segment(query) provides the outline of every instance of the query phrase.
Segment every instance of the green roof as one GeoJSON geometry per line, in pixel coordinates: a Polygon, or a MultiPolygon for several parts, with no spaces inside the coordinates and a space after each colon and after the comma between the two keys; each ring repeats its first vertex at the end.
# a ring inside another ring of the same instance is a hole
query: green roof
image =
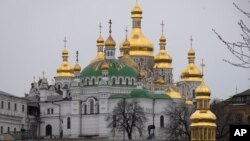
{"type": "Polygon", "coordinates": [[[109,76],[121,76],[126,77],[124,76],[133,77],[137,77],[138,73],[137,71],[129,66],[123,62],[119,60],[115,59],[111,59],[113,60],[103,60],[90,64],[82,70],[81,74],[80,75],[81,78],[85,77],[98,76],[102,76],[102,71],[101,67],[104,62],[106,61],[108,63],[109,67],[109,76]]]}
{"type": "Polygon", "coordinates": [[[233,97],[244,96],[250,96],[250,89],[249,89],[247,90],[246,90],[233,96],[233,97]]]}
{"type": "Polygon", "coordinates": [[[172,99],[169,96],[164,93],[162,94],[157,94],[151,93],[153,94],[149,93],[146,89],[136,89],[132,90],[130,94],[118,94],[112,95],[108,98],[111,99],[116,99],[131,98],[141,98],[156,99],[172,99]]]}

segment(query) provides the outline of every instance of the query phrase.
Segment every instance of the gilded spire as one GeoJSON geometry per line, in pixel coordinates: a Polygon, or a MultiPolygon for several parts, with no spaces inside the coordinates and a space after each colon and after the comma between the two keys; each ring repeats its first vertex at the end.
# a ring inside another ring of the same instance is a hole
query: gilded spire
{"type": "Polygon", "coordinates": [[[125,33],[126,37],[125,35],[125,41],[123,43],[124,55],[129,55],[130,44],[127,38],[127,34],[128,30],[126,26],[125,32],[126,34],[125,33]]]}
{"type": "Polygon", "coordinates": [[[182,72],[180,78],[181,76],[182,80],[187,81],[199,81],[200,83],[202,76],[203,76],[201,71],[196,67],[195,62],[195,51],[193,49],[192,45],[193,39],[191,35],[190,42],[190,48],[187,54],[188,55],[187,59],[188,57],[188,65],[182,72]]]}
{"type": "Polygon", "coordinates": [[[73,70],[71,66],[69,65],[68,60],[68,54],[67,45],[67,41],[66,36],[63,41],[64,43],[64,48],[62,54],[63,61],[61,65],[58,67],[56,77],[73,77],[73,70]]]}
{"type": "Polygon", "coordinates": [[[110,18],[109,23],[109,36],[105,42],[105,46],[109,48],[115,48],[116,43],[115,42],[111,35],[112,31],[111,28],[112,22],[110,18]]]}
{"type": "Polygon", "coordinates": [[[96,42],[97,44],[97,52],[96,56],[91,62],[91,63],[95,63],[96,62],[104,59],[104,54],[103,50],[104,46],[104,40],[101,33],[102,33],[102,26],[100,22],[98,26],[99,28],[99,36],[96,42]]]}
{"type": "Polygon", "coordinates": [[[78,62],[78,49],[76,52],[76,65],[74,67],[74,72],[80,72],[81,71],[81,67],[78,62]]]}
{"type": "Polygon", "coordinates": [[[162,20],[161,27],[162,34],[159,40],[160,51],[159,52],[155,57],[154,60],[155,63],[154,68],[164,69],[171,68],[172,68],[171,62],[172,64],[172,58],[167,52],[165,48],[166,44],[166,39],[164,35],[164,24],[162,20]]]}
{"type": "Polygon", "coordinates": [[[211,141],[215,141],[216,137],[216,116],[210,110],[210,103],[209,105],[210,100],[210,96],[211,92],[209,88],[206,85],[204,81],[204,79],[203,78],[201,84],[197,87],[195,91],[196,95],[196,100],[197,102],[196,107],[196,111],[192,114],[190,118],[191,120],[191,140],[193,141],[202,140],[211,141]]]}

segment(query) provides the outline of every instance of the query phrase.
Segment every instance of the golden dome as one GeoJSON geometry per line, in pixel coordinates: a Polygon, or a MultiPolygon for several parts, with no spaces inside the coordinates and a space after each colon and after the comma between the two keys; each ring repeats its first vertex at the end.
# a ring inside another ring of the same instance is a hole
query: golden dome
{"type": "Polygon", "coordinates": [[[155,63],[154,68],[164,69],[167,68],[172,68],[171,62],[172,64],[172,58],[167,52],[165,49],[166,41],[166,39],[164,35],[162,35],[159,40],[160,41],[159,46],[160,44],[160,52],[155,56],[154,61],[155,63]]]}
{"type": "Polygon", "coordinates": [[[62,64],[58,67],[56,77],[72,77],[74,76],[73,72],[73,68],[69,65],[68,60],[68,50],[65,48],[67,47],[65,47],[62,53],[62,56],[63,60],[62,64]]]}
{"type": "Polygon", "coordinates": [[[104,40],[101,34],[100,34],[96,42],[97,42],[97,46],[104,46],[104,40]]]}
{"type": "Polygon", "coordinates": [[[96,42],[97,44],[97,52],[96,57],[89,63],[94,63],[101,60],[104,60],[104,54],[103,50],[104,44],[104,40],[101,34],[101,32],[96,42]]]}
{"type": "Polygon", "coordinates": [[[131,11],[131,15],[133,15],[130,17],[135,18],[140,18],[141,20],[142,16],[142,10],[139,5],[137,1],[136,2],[134,6],[131,11]]]}
{"type": "Polygon", "coordinates": [[[106,61],[102,64],[101,69],[104,70],[108,70],[109,69],[109,65],[106,61]]]}
{"type": "Polygon", "coordinates": [[[204,80],[202,80],[201,84],[197,87],[195,91],[197,95],[204,94],[209,94],[210,96],[210,92],[211,93],[209,88],[208,87],[207,85],[206,87],[204,80]]]}
{"type": "Polygon", "coordinates": [[[105,46],[111,48],[115,48],[116,43],[115,42],[111,35],[109,35],[109,36],[105,42],[105,46]]]}
{"type": "MultiPolygon", "coordinates": [[[[143,35],[141,28],[141,26],[142,10],[139,6],[137,1],[135,4],[135,5],[131,11],[131,17],[133,21],[133,27],[131,32],[128,38],[128,40],[130,43],[130,56],[152,56],[153,58],[153,46],[152,42],[143,35]]],[[[120,45],[120,53],[122,57],[123,55],[123,42],[126,40],[123,40],[120,45]]]]}
{"type": "Polygon", "coordinates": [[[74,66],[74,71],[76,72],[80,72],[81,70],[81,65],[80,67],[79,63],[75,63],[77,64],[74,66]]]}
{"type": "Polygon", "coordinates": [[[182,71],[181,76],[180,76],[183,81],[197,81],[201,82],[202,76],[203,76],[201,71],[197,68],[194,62],[195,58],[195,53],[193,49],[191,47],[190,50],[188,52],[188,66],[182,71]]]}
{"type": "Polygon", "coordinates": [[[166,95],[170,96],[172,99],[178,99],[182,98],[180,93],[176,92],[172,87],[168,87],[165,91],[166,95]]]}
{"type": "Polygon", "coordinates": [[[213,114],[215,113],[213,113],[209,110],[205,111],[200,110],[196,110],[191,116],[190,119],[195,122],[195,121],[198,122],[196,121],[211,122],[215,122],[216,118],[217,117],[213,114]]]}
{"type": "Polygon", "coordinates": [[[192,101],[190,99],[186,99],[185,104],[188,105],[194,105],[192,101]]]}
{"type": "Polygon", "coordinates": [[[154,81],[154,84],[163,85],[165,84],[165,82],[162,77],[159,77],[158,79],[154,81]]]}

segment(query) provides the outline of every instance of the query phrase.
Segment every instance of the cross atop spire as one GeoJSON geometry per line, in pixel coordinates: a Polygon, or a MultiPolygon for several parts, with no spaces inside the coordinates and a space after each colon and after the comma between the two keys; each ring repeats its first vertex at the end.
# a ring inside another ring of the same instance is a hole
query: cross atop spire
{"type": "Polygon", "coordinates": [[[64,42],[64,46],[66,49],[67,40],[65,35],[63,42],[64,42]]]}
{"type": "Polygon", "coordinates": [[[109,31],[110,35],[112,32],[111,28],[112,22],[110,18],[109,23],[109,31]]]}
{"type": "Polygon", "coordinates": [[[45,72],[44,71],[42,72],[43,78],[45,78],[45,72]]]}
{"type": "Polygon", "coordinates": [[[127,35],[128,31],[127,26],[125,30],[126,34],[126,41],[127,39],[127,35]]]}
{"type": "Polygon", "coordinates": [[[103,32],[101,31],[102,27],[101,23],[100,21],[98,28],[99,27],[100,32],[99,30],[100,34],[103,32]]]}
{"type": "Polygon", "coordinates": [[[76,52],[76,60],[78,63],[78,49],[76,52]]]}
{"type": "Polygon", "coordinates": [[[190,43],[192,49],[192,44],[193,40],[192,35],[190,38],[190,43]]]}
{"type": "Polygon", "coordinates": [[[164,29],[165,23],[164,25],[163,19],[161,24],[162,28],[162,35],[164,31],[164,29]]]}
{"type": "Polygon", "coordinates": [[[202,61],[201,65],[202,69],[202,74],[204,74],[204,69],[205,65],[203,61],[203,58],[202,61]]]}

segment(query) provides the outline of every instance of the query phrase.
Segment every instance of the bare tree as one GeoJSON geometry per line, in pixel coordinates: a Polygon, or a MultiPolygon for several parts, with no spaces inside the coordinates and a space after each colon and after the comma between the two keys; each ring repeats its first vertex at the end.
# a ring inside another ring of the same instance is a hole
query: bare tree
{"type": "MultiPolygon", "coordinates": [[[[250,68],[250,30],[248,26],[242,21],[244,20],[240,20],[238,23],[242,31],[242,34],[240,34],[242,38],[242,41],[233,42],[229,42],[223,39],[220,34],[219,34],[214,30],[216,29],[212,29],[213,31],[218,37],[226,46],[228,49],[232,54],[232,55],[236,57],[236,59],[240,62],[236,63],[229,60],[223,59],[223,61],[224,61],[235,66],[245,68],[250,68]]],[[[233,3],[233,4],[238,10],[249,18],[250,18],[250,13],[247,12],[241,9],[237,4],[233,3]]]]}
{"type": "Polygon", "coordinates": [[[126,132],[127,136],[129,140],[132,140],[132,133],[135,133],[133,132],[138,131],[139,135],[142,136],[145,126],[144,128],[144,123],[145,123],[147,119],[143,109],[140,105],[138,101],[135,100],[131,101],[131,102],[124,99],[118,102],[112,113],[113,115],[112,117],[108,117],[107,120],[108,121],[110,122],[108,126],[110,128],[112,128],[111,132],[115,133],[116,131],[120,133],[122,133],[126,132]]]}
{"type": "Polygon", "coordinates": [[[173,140],[183,140],[190,141],[191,139],[190,119],[191,114],[195,111],[194,106],[188,105],[184,103],[186,102],[180,102],[182,103],[177,103],[172,105],[165,110],[165,114],[167,118],[168,116],[169,121],[166,127],[166,131],[168,136],[173,140]]]}

